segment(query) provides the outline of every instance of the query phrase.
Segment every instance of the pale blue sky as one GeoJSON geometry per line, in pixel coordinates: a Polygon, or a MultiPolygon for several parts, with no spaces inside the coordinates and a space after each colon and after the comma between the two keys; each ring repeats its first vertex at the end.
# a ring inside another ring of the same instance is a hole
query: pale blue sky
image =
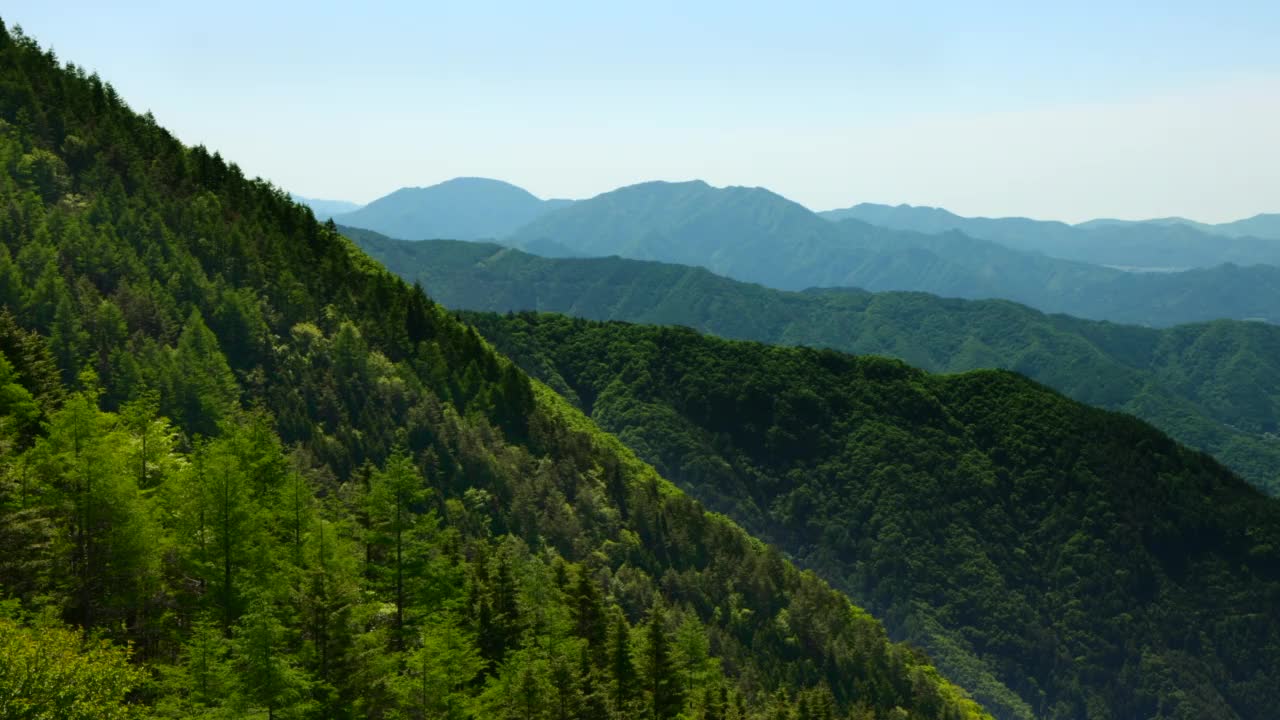
{"type": "Polygon", "coordinates": [[[2,16],[69,60],[102,73],[135,109],[148,110],[186,142],[206,144],[254,173],[302,195],[365,202],[403,185],[427,185],[462,174],[513,181],[544,197],[584,197],[639,180],[701,178],[718,185],[763,185],[819,210],[864,201],[940,205],[965,214],[1017,214],[1073,220],[1099,216],[1141,217],[1180,214],[1213,222],[1280,208],[1280,2],[750,2],[590,2],[180,3],[9,0],[2,16]]]}

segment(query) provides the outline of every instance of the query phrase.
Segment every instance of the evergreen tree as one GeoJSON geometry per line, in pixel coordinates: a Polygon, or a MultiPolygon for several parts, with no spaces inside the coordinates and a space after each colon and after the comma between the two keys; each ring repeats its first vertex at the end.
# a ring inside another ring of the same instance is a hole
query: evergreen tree
{"type": "Polygon", "coordinates": [[[291,664],[283,648],[284,628],[266,601],[256,600],[239,622],[235,635],[238,702],[247,709],[264,709],[269,720],[279,717],[304,717],[309,704],[306,697],[309,681],[305,674],[291,664]]]}
{"type": "Polygon", "coordinates": [[[469,686],[483,668],[484,663],[475,644],[475,639],[467,630],[456,613],[442,610],[429,617],[420,636],[420,646],[406,655],[405,671],[397,680],[396,690],[401,706],[413,717],[453,720],[471,716],[471,704],[469,686]]]}
{"type": "Polygon", "coordinates": [[[384,545],[388,545],[386,563],[389,567],[395,610],[395,628],[393,642],[396,649],[404,650],[406,625],[405,612],[408,599],[406,589],[406,565],[410,560],[412,531],[416,526],[427,495],[421,475],[406,454],[398,452],[387,460],[385,468],[372,474],[369,496],[370,516],[375,530],[384,545]]]}
{"type": "Polygon", "coordinates": [[[613,616],[612,631],[609,638],[608,660],[611,684],[611,703],[615,713],[625,713],[630,711],[636,692],[638,680],[632,657],[632,646],[630,636],[630,629],[623,614],[615,609],[613,616]]]}
{"type": "Polygon", "coordinates": [[[644,655],[643,672],[646,690],[649,696],[649,715],[652,720],[670,720],[679,714],[683,706],[683,693],[680,680],[671,653],[671,642],[665,627],[666,615],[661,603],[655,603],[651,608],[645,634],[646,644],[644,655]]]}
{"type": "Polygon", "coordinates": [[[207,326],[198,310],[192,310],[181,332],[174,355],[172,374],[168,379],[168,386],[172,388],[166,401],[169,409],[180,425],[193,433],[208,436],[216,435],[219,424],[226,420],[238,405],[238,392],[234,377],[214,335],[207,326]]]}

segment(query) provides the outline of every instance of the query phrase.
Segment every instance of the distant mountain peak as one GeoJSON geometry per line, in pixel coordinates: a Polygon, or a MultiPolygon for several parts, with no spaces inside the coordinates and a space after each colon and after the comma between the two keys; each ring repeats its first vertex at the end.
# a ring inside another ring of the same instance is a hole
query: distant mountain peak
{"type": "Polygon", "coordinates": [[[540,215],[565,206],[572,201],[556,200],[544,201],[525,189],[506,181],[481,177],[457,177],[429,186],[400,188],[356,211],[337,216],[336,220],[342,224],[375,231],[393,237],[414,240],[443,238],[467,240],[490,239],[504,237],[540,215]]]}

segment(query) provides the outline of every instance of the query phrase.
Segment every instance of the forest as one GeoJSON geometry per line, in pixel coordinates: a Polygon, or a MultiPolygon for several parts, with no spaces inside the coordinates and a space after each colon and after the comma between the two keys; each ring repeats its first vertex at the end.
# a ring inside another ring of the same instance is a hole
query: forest
{"type": "Polygon", "coordinates": [[[998,716],[1025,718],[1262,718],[1280,699],[1280,615],[1280,502],[1261,494],[1206,455],[1185,449],[1139,419],[1082,405],[1010,371],[977,371],[955,375],[930,375],[890,359],[715,339],[687,329],[593,322],[554,315],[466,315],[501,350],[560,392],[681,487],[827,579],[885,622],[893,636],[923,647],[944,671],[998,716]]]}
{"type": "Polygon", "coordinates": [[[380,266],[278,189],[201,147],[184,147],[150,115],[132,112],[107,81],[57,57],[15,28],[0,27],[0,462],[0,714],[7,718],[619,718],[989,718],[913,647],[890,642],[881,624],[825,583],[672,486],[575,409],[499,355],[470,328],[380,266]]]}

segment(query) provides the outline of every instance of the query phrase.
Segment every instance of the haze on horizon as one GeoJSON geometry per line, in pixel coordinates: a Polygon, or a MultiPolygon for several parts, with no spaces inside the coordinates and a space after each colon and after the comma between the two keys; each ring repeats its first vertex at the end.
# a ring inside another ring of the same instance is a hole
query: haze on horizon
{"type": "Polygon", "coordinates": [[[185,142],[206,144],[254,175],[305,196],[366,202],[402,186],[425,186],[460,175],[508,180],[544,197],[583,197],[651,179],[703,179],[715,185],[762,185],[817,210],[868,202],[940,206],[965,215],[1017,215],[1077,221],[1098,217],[1143,218],[1180,215],[1212,223],[1280,210],[1280,76],[1280,4],[1265,2],[1080,3],[1046,10],[1019,3],[793,3],[786,8],[757,2],[649,3],[631,8],[567,2],[434,4],[387,2],[374,5],[227,3],[189,7],[153,1],[128,5],[20,0],[5,7],[4,20],[110,81],[133,108],[150,111],[185,142]]]}

